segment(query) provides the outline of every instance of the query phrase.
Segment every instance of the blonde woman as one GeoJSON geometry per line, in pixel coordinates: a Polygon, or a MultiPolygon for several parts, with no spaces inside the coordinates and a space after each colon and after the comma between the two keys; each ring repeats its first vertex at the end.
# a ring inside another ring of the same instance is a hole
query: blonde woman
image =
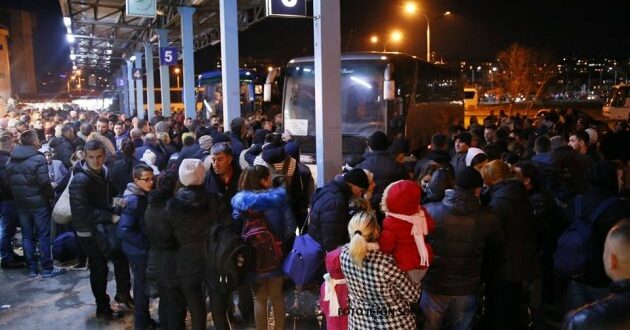
{"type": "Polygon", "coordinates": [[[397,267],[393,256],[381,252],[378,243],[380,231],[374,213],[360,212],[353,216],[348,225],[348,230],[351,242],[343,246],[340,257],[342,271],[347,280],[350,300],[349,307],[341,312],[349,316],[348,329],[416,329],[415,316],[411,305],[416,303],[420,297],[420,285],[413,283],[405,273],[397,267]]]}

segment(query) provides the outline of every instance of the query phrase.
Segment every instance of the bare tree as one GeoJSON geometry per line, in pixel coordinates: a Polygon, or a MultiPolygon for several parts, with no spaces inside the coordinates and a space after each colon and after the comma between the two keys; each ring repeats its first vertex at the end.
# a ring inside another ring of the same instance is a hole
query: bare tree
{"type": "Polygon", "coordinates": [[[507,96],[510,100],[510,113],[512,113],[512,106],[515,98],[521,95],[527,99],[532,97],[527,109],[528,112],[534,101],[539,98],[552,78],[556,77],[557,71],[557,67],[549,54],[530,48],[514,43],[508,49],[501,51],[498,55],[498,61],[497,72],[492,74],[493,84],[495,87],[493,92],[500,96],[507,96]]]}

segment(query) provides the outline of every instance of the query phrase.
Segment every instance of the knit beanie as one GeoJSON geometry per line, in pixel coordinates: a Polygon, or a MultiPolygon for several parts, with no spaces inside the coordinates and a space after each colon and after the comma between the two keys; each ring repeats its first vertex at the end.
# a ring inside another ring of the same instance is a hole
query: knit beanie
{"type": "Polygon", "coordinates": [[[209,135],[204,135],[200,137],[198,142],[201,149],[208,151],[211,149],[213,142],[213,138],[209,135]]]}
{"type": "Polygon", "coordinates": [[[185,186],[199,186],[203,184],[205,179],[206,171],[204,166],[201,160],[188,158],[183,160],[180,166],[178,171],[179,177],[180,182],[185,186]]]}
{"type": "Polygon", "coordinates": [[[376,131],[369,137],[368,141],[368,145],[372,151],[380,151],[387,150],[390,144],[389,138],[388,137],[384,132],[380,131],[376,131]]]}
{"type": "Polygon", "coordinates": [[[420,204],[421,194],[421,188],[416,182],[409,180],[401,180],[392,183],[384,190],[382,204],[383,210],[388,212],[406,215],[412,215],[418,213],[418,208],[420,204]]]}
{"type": "Polygon", "coordinates": [[[483,186],[483,180],[481,175],[478,171],[471,167],[467,167],[456,174],[456,186],[465,189],[470,189],[479,188],[483,186]]]}
{"type": "Polygon", "coordinates": [[[349,183],[357,186],[362,189],[368,189],[369,187],[369,181],[368,177],[365,172],[361,169],[357,169],[355,168],[343,174],[343,177],[346,183],[349,183]]]}
{"type": "Polygon", "coordinates": [[[478,148],[470,147],[472,148],[469,148],[465,158],[465,162],[466,166],[470,166],[472,161],[476,155],[477,156],[479,154],[484,154],[486,153],[482,150],[478,148]]]}
{"type": "Polygon", "coordinates": [[[456,141],[457,139],[461,140],[459,141],[466,144],[469,146],[470,146],[472,141],[472,137],[471,133],[467,132],[462,132],[455,137],[456,141]]]}

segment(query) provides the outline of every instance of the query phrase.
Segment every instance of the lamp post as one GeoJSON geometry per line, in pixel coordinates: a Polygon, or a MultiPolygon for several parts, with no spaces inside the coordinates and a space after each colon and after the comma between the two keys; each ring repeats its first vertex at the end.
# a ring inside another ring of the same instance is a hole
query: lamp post
{"type": "MultiPolygon", "coordinates": [[[[428,16],[422,12],[418,12],[418,9],[415,3],[410,2],[405,5],[405,12],[408,14],[413,14],[417,13],[423,17],[424,17],[427,23],[426,34],[427,45],[426,48],[426,61],[431,63],[430,38],[430,20],[428,16]]],[[[432,17],[448,16],[452,13],[450,11],[446,11],[438,15],[432,17]]]]}
{"type": "Polygon", "coordinates": [[[176,73],[176,84],[177,88],[180,88],[180,81],[179,74],[181,70],[179,70],[181,69],[177,67],[174,70],[175,75],[176,73]]]}

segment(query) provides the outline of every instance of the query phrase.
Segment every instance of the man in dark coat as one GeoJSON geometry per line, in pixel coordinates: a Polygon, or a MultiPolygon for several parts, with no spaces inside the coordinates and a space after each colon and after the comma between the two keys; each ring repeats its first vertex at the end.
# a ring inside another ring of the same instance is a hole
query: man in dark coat
{"type": "Polygon", "coordinates": [[[360,169],[353,169],[341,175],[336,176],[332,181],[315,193],[312,200],[310,214],[310,219],[308,231],[309,235],[319,243],[325,251],[331,251],[344,244],[350,241],[347,232],[347,228],[349,220],[349,202],[352,197],[361,197],[369,187],[369,180],[364,170],[360,169]]]}
{"type": "MultiPolygon", "coordinates": [[[[610,280],[606,275],[601,256],[603,252],[605,239],[608,232],[620,219],[630,217],[630,203],[620,199],[607,208],[595,221],[591,238],[595,248],[587,259],[587,263],[582,271],[574,276],[569,281],[567,303],[570,310],[602,298],[607,294],[610,280]]],[[[618,197],[623,180],[623,171],[614,161],[604,160],[596,163],[589,169],[586,175],[586,180],[591,187],[581,198],[581,213],[586,215],[592,213],[602,202],[611,197],[618,197]]],[[[576,199],[572,199],[565,211],[565,221],[569,223],[576,220],[575,209],[576,199]]]]}
{"type": "Polygon", "coordinates": [[[455,136],[455,143],[454,147],[455,155],[451,159],[450,163],[453,168],[456,178],[460,171],[466,168],[466,162],[465,160],[472,141],[472,135],[467,132],[463,132],[455,136]]]}
{"type": "MultiPolygon", "coordinates": [[[[232,227],[234,232],[240,234],[242,230],[232,219],[232,210],[231,199],[238,191],[238,184],[240,173],[240,167],[234,165],[233,152],[227,142],[214,143],[210,151],[210,156],[212,160],[212,166],[206,177],[205,188],[208,197],[210,222],[214,225],[226,225],[232,227]]],[[[219,279],[216,270],[217,265],[209,264],[206,276],[208,285],[211,289],[209,291],[213,318],[216,329],[229,329],[228,314],[232,304],[231,299],[232,291],[224,292],[220,289],[219,279]]],[[[238,288],[239,296],[239,309],[244,320],[249,321],[253,320],[253,299],[251,291],[246,284],[238,288]]]]}
{"type": "Polygon", "coordinates": [[[232,149],[233,155],[233,159],[238,160],[242,151],[248,147],[244,139],[247,129],[246,123],[245,119],[239,117],[232,120],[230,124],[230,132],[226,134],[230,139],[230,144],[232,149]]]}
{"type": "Polygon", "coordinates": [[[603,262],[607,274],[612,280],[610,287],[610,293],[604,298],[582,307],[568,314],[565,319],[562,329],[569,330],[612,329],[630,329],[630,313],[627,312],[630,305],[630,221],[626,219],[613,227],[608,234],[605,243],[603,262]]]}
{"type": "Polygon", "coordinates": [[[8,133],[0,135],[0,258],[2,258],[1,265],[2,268],[24,268],[23,258],[14,253],[12,245],[12,241],[15,235],[18,222],[14,204],[6,174],[6,169],[10,154],[14,147],[13,136],[8,133]]]}
{"type": "Polygon", "coordinates": [[[112,310],[109,303],[109,297],[106,292],[107,286],[108,260],[113,261],[117,291],[115,301],[133,306],[133,301],[129,292],[131,288],[128,262],[122,251],[113,246],[111,238],[116,235],[116,225],[119,219],[120,209],[112,206],[112,198],[117,194],[109,176],[108,169],[104,166],[105,158],[105,147],[99,140],[92,140],[85,144],[85,159],[75,166],[72,180],[69,187],[70,203],[72,218],[72,224],[79,238],[79,242],[89,259],[90,283],[97,307],[96,317],[110,320],[121,316],[121,314],[112,310]]]}
{"type": "Polygon", "coordinates": [[[63,274],[66,270],[54,268],[50,244],[50,233],[51,217],[50,204],[54,194],[49,175],[47,162],[44,155],[38,151],[40,144],[36,131],[29,130],[22,133],[20,137],[21,145],[14,148],[7,166],[6,174],[11,192],[14,198],[15,207],[22,230],[22,237],[24,252],[29,269],[29,277],[36,277],[38,273],[38,268],[36,256],[36,243],[34,235],[35,229],[37,229],[40,254],[39,260],[42,268],[42,277],[50,277],[63,274]]]}
{"type": "Polygon", "coordinates": [[[378,131],[370,136],[368,140],[369,151],[365,155],[365,160],[358,165],[356,168],[370,170],[374,176],[374,181],[376,185],[370,202],[374,210],[378,210],[381,200],[383,192],[390,183],[400,180],[409,179],[409,175],[403,166],[396,162],[387,151],[389,144],[389,139],[385,133],[378,131]]]}
{"type": "Polygon", "coordinates": [[[414,169],[415,178],[419,175],[419,173],[423,167],[427,162],[432,161],[442,165],[443,166],[450,166],[450,156],[448,152],[448,138],[446,135],[439,133],[432,135],[431,145],[430,149],[424,157],[420,160],[419,160],[414,169]]]}
{"type": "Polygon", "coordinates": [[[435,221],[435,228],[428,238],[435,256],[434,260],[423,280],[423,294],[421,300],[421,308],[427,318],[424,326],[428,329],[440,329],[444,319],[450,318],[452,328],[471,329],[477,305],[477,293],[481,284],[482,264],[488,256],[485,251],[493,251],[502,238],[497,219],[493,214],[481,207],[479,197],[483,182],[480,173],[468,166],[457,176],[455,189],[446,191],[444,199],[440,202],[425,204],[425,209],[435,221]],[[450,313],[445,312],[450,305],[450,313]]]}
{"type": "Polygon", "coordinates": [[[84,144],[83,140],[76,136],[75,131],[74,125],[68,123],[63,126],[62,131],[62,136],[60,137],[51,139],[50,143],[50,147],[54,149],[54,159],[61,160],[66,168],[71,168],[72,166],[70,159],[74,152],[84,144]]]}

